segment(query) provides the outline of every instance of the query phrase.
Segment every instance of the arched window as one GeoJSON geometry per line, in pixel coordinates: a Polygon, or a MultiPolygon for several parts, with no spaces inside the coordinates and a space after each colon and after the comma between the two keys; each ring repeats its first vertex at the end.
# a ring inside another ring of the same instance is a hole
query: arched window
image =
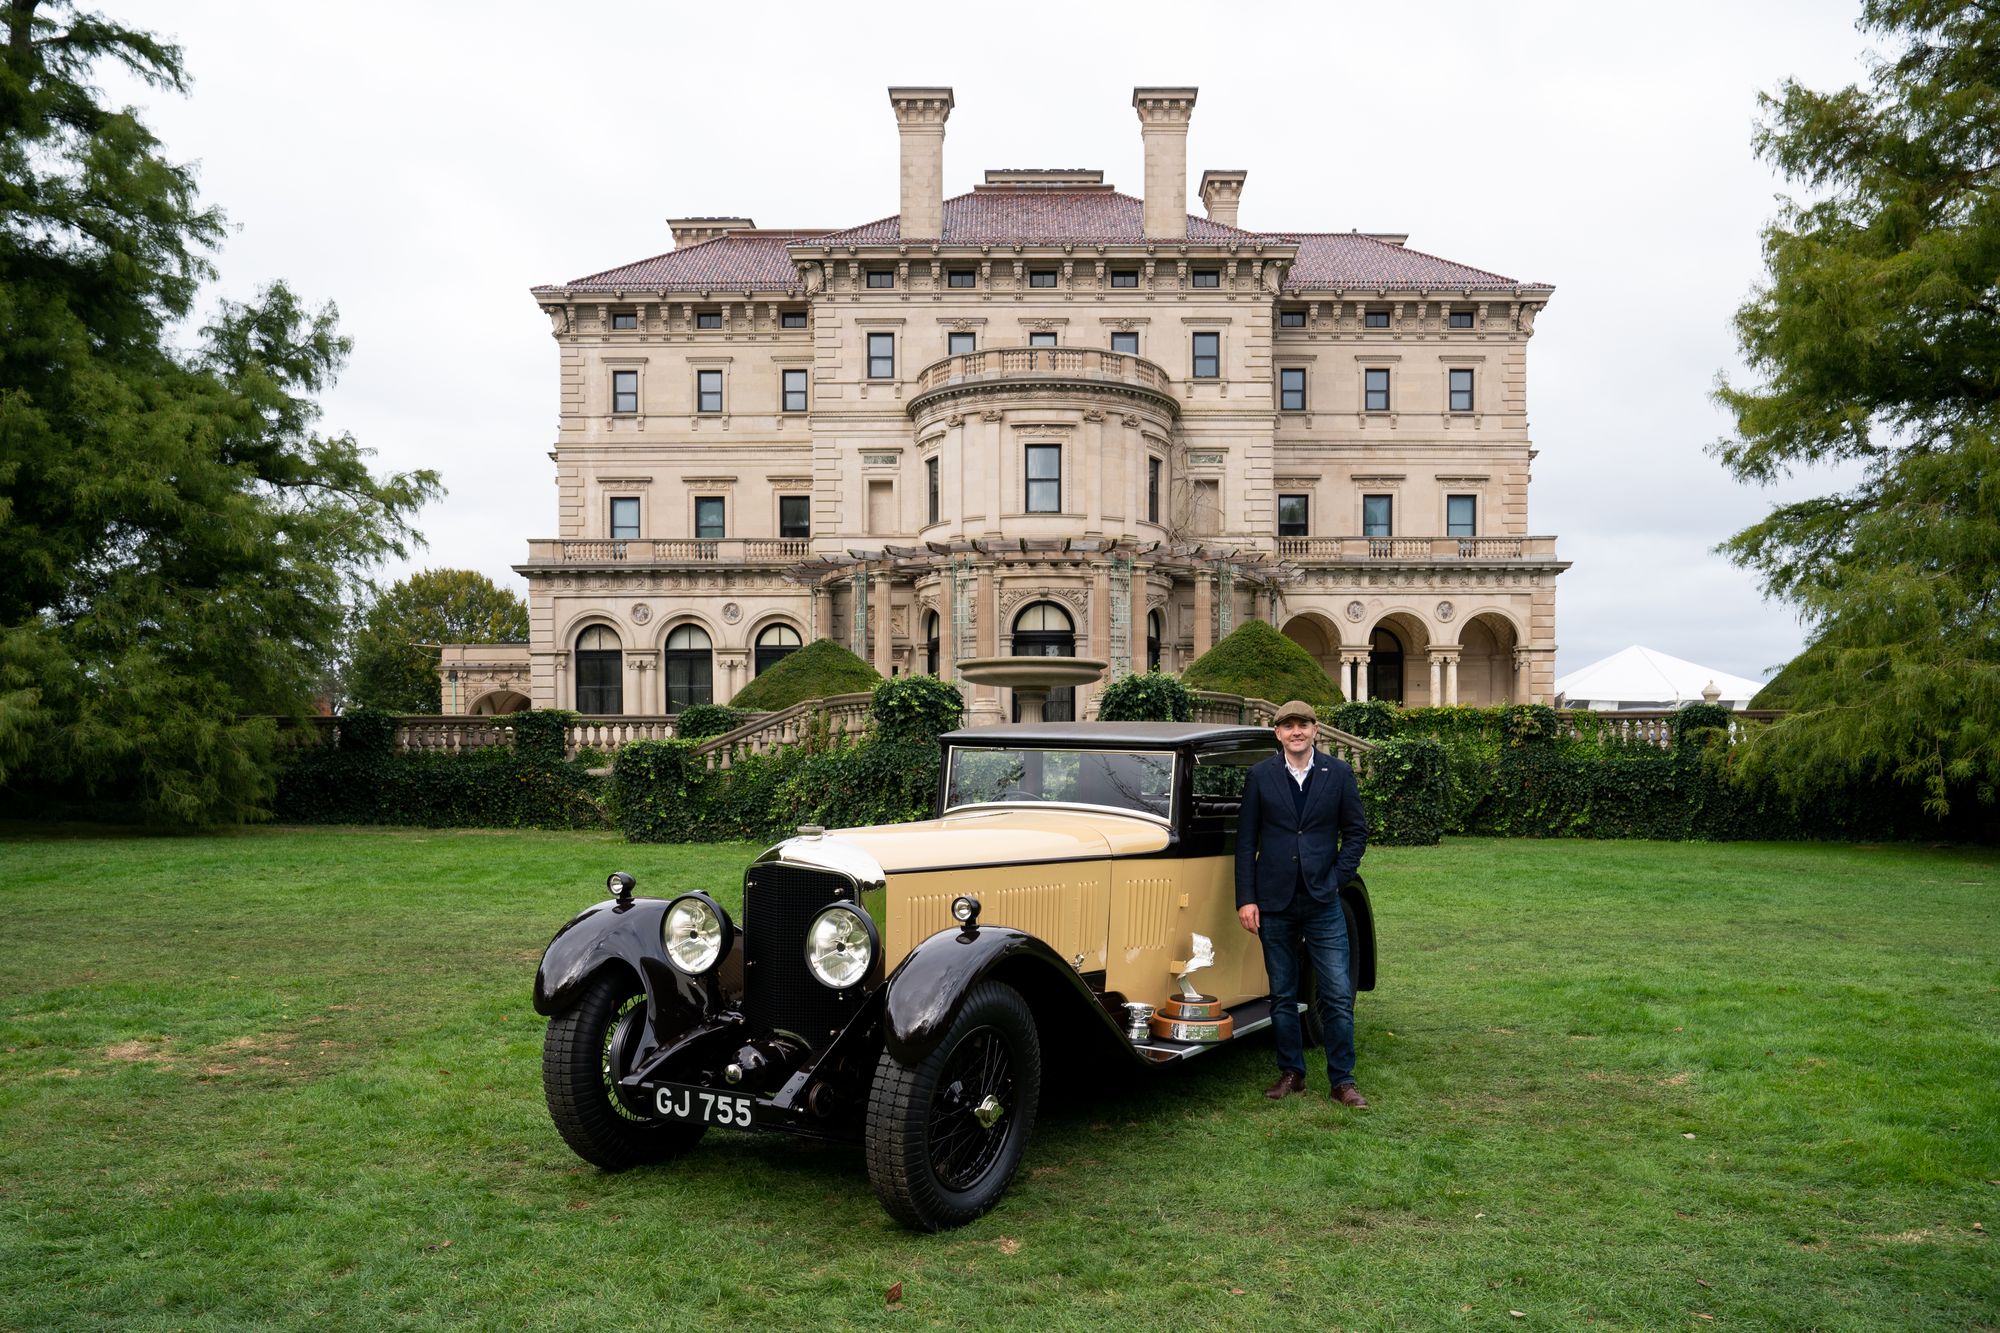
{"type": "Polygon", "coordinates": [[[925,651],[926,673],[937,677],[940,667],[940,614],[933,611],[926,614],[925,621],[925,651]]]}
{"type": "Polygon", "coordinates": [[[1368,697],[1400,704],[1404,701],[1404,649],[1398,637],[1386,627],[1376,627],[1371,636],[1371,652],[1369,664],[1368,697]]]}
{"type": "Polygon", "coordinates": [[[1164,636],[1164,618],[1161,611],[1155,610],[1148,613],[1146,624],[1146,662],[1148,671],[1157,671],[1161,669],[1162,655],[1162,643],[1164,636]]]}
{"type": "Polygon", "coordinates": [[[616,633],[605,626],[590,626],[577,638],[575,655],[576,707],[579,713],[587,715],[615,715],[623,712],[621,643],[616,633]]]}
{"type": "Polygon", "coordinates": [[[769,626],[760,632],[756,642],[754,656],[754,674],[760,675],[771,666],[801,647],[802,643],[799,633],[788,624],[778,623],[769,626]]]}
{"type": "MultiPolygon", "coordinates": [[[[1012,641],[1012,654],[1018,656],[1075,656],[1075,633],[1073,620],[1061,607],[1051,602],[1035,602],[1024,608],[1015,620],[1012,641]]],[[[1073,687],[1061,687],[1051,691],[1043,707],[1044,721],[1075,721],[1075,691],[1073,687]]],[[[1019,702],[1015,699],[1012,720],[1019,721],[1019,702]]]]}
{"type": "Polygon", "coordinates": [[[663,669],[666,681],[668,713],[676,713],[693,704],[712,703],[712,643],[706,632],[696,625],[683,625],[670,632],[663,655],[663,669]]]}

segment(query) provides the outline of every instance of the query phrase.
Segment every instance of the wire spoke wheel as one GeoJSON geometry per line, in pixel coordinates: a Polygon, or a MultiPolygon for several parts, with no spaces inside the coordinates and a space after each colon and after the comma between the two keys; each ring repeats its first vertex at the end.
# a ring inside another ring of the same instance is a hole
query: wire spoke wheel
{"type": "Polygon", "coordinates": [[[996,1031],[986,1027],[968,1035],[953,1052],[944,1072],[945,1085],[935,1103],[930,1120],[929,1137],[933,1170],[942,1184],[953,1190],[965,1190],[987,1171],[1003,1149],[1014,1127],[1006,1112],[1013,1100],[1014,1080],[1005,1042],[996,1031]]]}
{"type": "Polygon", "coordinates": [[[552,1017],[544,1039],[543,1083],[551,1118],[565,1142],[583,1159],[612,1172],[668,1159],[691,1149],[705,1130],[703,1125],[665,1120],[647,1114],[644,1106],[628,1103],[616,1079],[631,1067],[645,1038],[645,996],[635,976],[609,968],[592,980],[566,1009],[552,1017]]]}

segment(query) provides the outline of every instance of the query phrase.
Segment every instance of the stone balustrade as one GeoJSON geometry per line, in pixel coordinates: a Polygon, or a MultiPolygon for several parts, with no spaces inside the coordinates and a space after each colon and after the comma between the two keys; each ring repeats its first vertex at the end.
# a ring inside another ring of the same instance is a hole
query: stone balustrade
{"type": "Polygon", "coordinates": [[[530,541],[529,565],[632,566],[655,565],[787,565],[810,555],[810,540],[800,538],[650,539],[602,540],[540,539],[530,541]]]}
{"type": "Polygon", "coordinates": [[[1134,355],[1091,347],[997,347],[947,357],[926,367],[917,377],[915,396],[943,388],[985,381],[1027,380],[1051,377],[1078,378],[1139,387],[1171,397],[1172,380],[1160,366],[1134,355]]]}
{"type": "Polygon", "coordinates": [[[1481,537],[1365,537],[1346,536],[1318,538],[1278,537],[1277,554],[1283,559],[1305,562],[1395,562],[1486,561],[1555,559],[1555,538],[1551,536],[1481,537]]]}

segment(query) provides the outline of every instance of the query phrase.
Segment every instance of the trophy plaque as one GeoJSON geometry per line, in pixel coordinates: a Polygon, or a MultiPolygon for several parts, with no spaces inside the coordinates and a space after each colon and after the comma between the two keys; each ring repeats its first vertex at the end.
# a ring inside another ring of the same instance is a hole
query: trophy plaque
{"type": "Polygon", "coordinates": [[[1201,993],[1191,981],[1192,973],[1214,964],[1213,941],[1200,934],[1193,934],[1192,958],[1184,962],[1177,961],[1171,965],[1178,975],[1180,992],[1170,997],[1150,1020],[1150,1031],[1154,1037],[1183,1043],[1215,1043],[1229,1039],[1233,1032],[1233,1019],[1223,1011],[1217,997],[1201,993]]]}

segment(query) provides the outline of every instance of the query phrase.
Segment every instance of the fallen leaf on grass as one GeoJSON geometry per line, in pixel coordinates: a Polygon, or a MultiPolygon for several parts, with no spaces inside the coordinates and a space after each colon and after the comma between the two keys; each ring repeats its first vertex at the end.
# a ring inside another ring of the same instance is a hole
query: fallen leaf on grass
{"type": "Polygon", "coordinates": [[[1713,1289],[1712,1284],[1705,1280],[1697,1278],[1695,1279],[1696,1283],[1706,1289],[1713,1289]]]}
{"type": "Polygon", "coordinates": [[[1021,1248],[1021,1242],[1017,1239],[1009,1237],[1001,1237],[996,1244],[1002,1254],[1011,1256],[1018,1253],[1021,1248]]]}
{"type": "Polygon", "coordinates": [[[1713,1322],[1714,1316],[1700,1312],[1692,1312],[1695,1318],[1706,1320],[1713,1322]]]}
{"type": "Polygon", "coordinates": [[[885,1294],[885,1300],[887,1304],[893,1305],[901,1302],[903,1295],[903,1283],[899,1280],[888,1288],[885,1294]]]}
{"type": "Polygon", "coordinates": [[[1525,1319],[1526,1313],[1518,1310],[1509,1310],[1510,1317],[1517,1319],[1525,1319]]]}
{"type": "Polygon", "coordinates": [[[451,1247],[454,1243],[451,1239],[447,1239],[440,1242],[423,1246],[424,1251],[440,1251],[451,1247]]]}
{"type": "Polygon", "coordinates": [[[1245,1289],[1237,1288],[1230,1288],[1228,1293],[1234,1296],[1238,1296],[1246,1294],[1245,1289]]]}
{"type": "Polygon", "coordinates": [[[1681,1136],[1685,1139],[1692,1140],[1696,1138],[1696,1134],[1692,1132],[1686,1132],[1681,1136]]]}
{"type": "Polygon", "coordinates": [[[1984,1233],[1984,1228],[1982,1223],[1974,1222],[1971,1229],[1975,1232],[1984,1233]]]}

